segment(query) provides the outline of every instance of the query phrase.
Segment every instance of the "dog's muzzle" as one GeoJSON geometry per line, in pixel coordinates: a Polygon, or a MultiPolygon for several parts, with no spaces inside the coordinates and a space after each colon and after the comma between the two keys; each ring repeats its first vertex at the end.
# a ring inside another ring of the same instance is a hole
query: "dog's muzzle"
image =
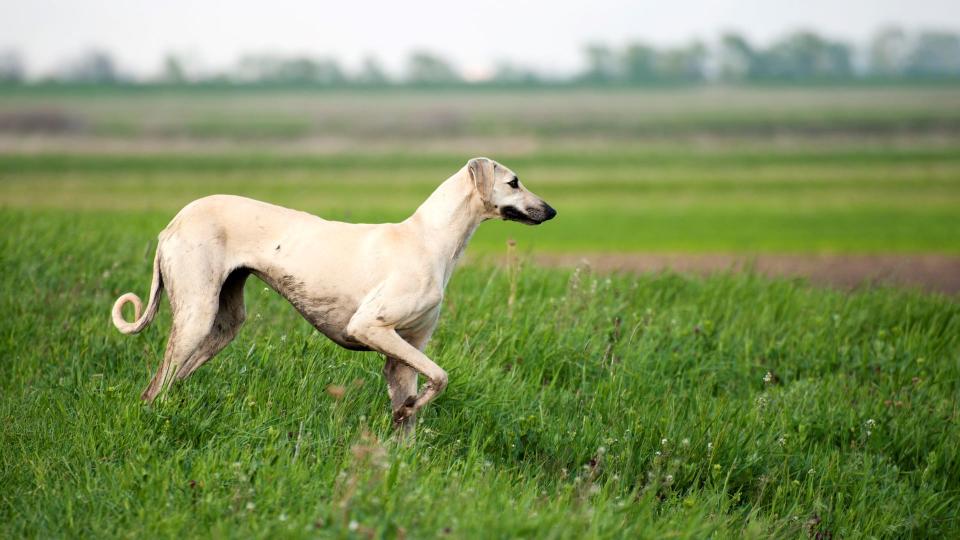
{"type": "Polygon", "coordinates": [[[536,225],[553,218],[557,215],[556,210],[543,201],[540,207],[527,207],[525,212],[513,206],[506,206],[502,207],[500,212],[502,217],[507,220],[515,221],[531,225],[536,225]]]}

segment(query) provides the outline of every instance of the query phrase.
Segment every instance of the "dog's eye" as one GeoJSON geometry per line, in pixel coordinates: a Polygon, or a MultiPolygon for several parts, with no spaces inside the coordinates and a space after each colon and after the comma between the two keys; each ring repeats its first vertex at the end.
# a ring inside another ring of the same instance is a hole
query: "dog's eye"
{"type": "Polygon", "coordinates": [[[518,189],[519,185],[519,181],[517,177],[514,177],[511,181],[507,183],[510,187],[514,189],[518,189]]]}

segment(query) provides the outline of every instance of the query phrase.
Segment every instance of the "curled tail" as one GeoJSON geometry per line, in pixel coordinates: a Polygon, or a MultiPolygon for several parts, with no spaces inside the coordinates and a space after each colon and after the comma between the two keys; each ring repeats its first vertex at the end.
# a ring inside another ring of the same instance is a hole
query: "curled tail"
{"type": "Polygon", "coordinates": [[[112,317],[113,323],[119,331],[125,334],[136,334],[143,330],[154,318],[158,310],[160,297],[163,287],[160,265],[160,256],[158,248],[154,261],[152,281],[148,305],[144,314],[141,300],[135,293],[126,293],[119,297],[114,304],[112,310],[112,317]],[[122,307],[128,302],[133,303],[135,308],[135,319],[132,323],[125,320],[122,313],[122,307]]]}

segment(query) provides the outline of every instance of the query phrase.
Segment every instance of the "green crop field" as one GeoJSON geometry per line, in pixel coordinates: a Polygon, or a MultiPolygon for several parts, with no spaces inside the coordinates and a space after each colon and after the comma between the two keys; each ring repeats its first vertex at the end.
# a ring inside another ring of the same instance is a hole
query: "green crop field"
{"type": "Polygon", "coordinates": [[[74,212],[133,212],[160,228],[186,202],[209,193],[230,192],[293,206],[334,219],[384,221],[405,219],[431,190],[475,155],[488,155],[515,169],[528,186],[558,209],[562,217],[541,230],[492,225],[481,230],[473,245],[475,251],[498,252],[512,235],[522,248],[576,253],[614,251],[845,253],[960,252],[960,90],[947,86],[919,87],[615,90],[428,92],[286,92],[206,90],[0,92],[0,204],[7,210],[74,212]],[[273,129],[286,124],[302,125],[297,130],[273,129]]]}
{"type": "MultiPolygon", "coordinates": [[[[495,223],[480,230],[472,246],[478,251],[502,251],[507,237],[515,237],[523,248],[570,252],[611,251],[889,252],[960,252],[960,149],[759,151],[758,150],[611,152],[601,154],[545,153],[499,157],[502,162],[515,170],[529,187],[558,209],[562,218],[538,229],[495,223]]],[[[375,222],[405,219],[436,186],[465,163],[467,157],[452,155],[355,155],[349,156],[207,155],[120,155],[0,155],[0,198],[11,211],[67,212],[102,220],[106,209],[134,219],[148,219],[158,231],[185,203],[211,193],[235,193],[303,209],[331,219],[375,222]]]]}
{"type": "Polygon", "coordinates": [[[960,92],[943,88],[742,89],[364,94],[148,91],[0,93],[0,538],[101,537],[573,538],[662,537],[887,538],[960,537],[960,305],[956,297],[881,287],[844,291],[813,287],[808,282],[730,273],[701,278],[670,273],[610,275],[536,267],[528,253],[624,253],[959,254],[960,238],[960,92]],[[449,288],[438,330],[426,352],[450,373],[449,389],[421,414],[416,441],[402,446],[393,441],[381,357],[337,349],[255,277],[246,286],[247,323],[234,343],[156,405],[142,405],[138,398],[162,355],[170,318],[165,299],[155,324],[138,336],[122,336],[109,321],[111,304],[123,292],[147,293],[157,233],[185,203],[212,192],[246,195],[340,220],[376,222],[404,219],[445,178],[478,153],[499,159],[560,211],[556,219],[536,228],[498,221],[481,226],[449,288]],[[520,257],[504,263],[507,238],[517,239],[520,257]]]}
{"type": "Polygon", "coordinates": [[[806,134],[853,133],[857,135],[940,131],[955,132],[960,128],[960,93],[955,83],[938,86],[789,88],[669,88],[660,90],[600,89],[421,91],[400,90],[332,91],[177,89],[0,89],[0,118],[16,119],[20,126],[38,129],[58,126],[63,132],[125,137],[137,136],[292,140],[305,137],[360,137],[367,144],[377,140],[401,138],[434,139],[469,136],[531,136],[539,138],[629,137],[642,136],[714,133],[726,135],[757,134],[768,136],[782,131],[806,134]]]}

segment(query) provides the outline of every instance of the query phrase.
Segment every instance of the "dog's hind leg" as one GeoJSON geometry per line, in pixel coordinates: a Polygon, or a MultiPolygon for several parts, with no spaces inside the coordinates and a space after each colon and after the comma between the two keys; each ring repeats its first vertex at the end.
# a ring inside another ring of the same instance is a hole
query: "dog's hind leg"
{"type": "MultiPolygon", "coordinates": [[[[220,349],[210,346],[222,340],[209,338],[215,331],[220,313],[222,291],[227,284],[228,299],[233,300],[236,295],[236,279],[230,280],[231,275],[224,275],[219,254],[208,246],[185,243],[181,238],[174,236],[163,239],[159,249],[163,250],[162,269],[172,313],[172,324],[164,357],[155,375],[141,396],[144,401],[152,401],[176,379],[182,379],[189,370],[190,361],[197,355],[209,351],[208,357],[220,349]]],[[[228,316],[224,319],[228,321],[232,318],[228,316]]],[[[238,285],[242,287],[243,278],[238,285]]],[[[228,301],[231,306],[236,302],[228,301]]],[[[232,309],[228,313],[237,311],[232,309]]]]}
{"type": "Polygon", "coordinates": [[[213,324],[206,337],[198,346],[176,374],[177,380],[185,379],[230,343],[236,336],[245,319],[245,311],[243,291],[244,285],[249,273],[247,269],[238,269],[229,275],[220,290],[218,311],[213,324]]]}
{"type": "Polygon", "coordinates": [[[190,294],[180,290],[170,292],[171,305],[175,306],[171,331],[163,361],[153,379],[142,395],[142,400],[151,401],[175,380],[183,380],[226,346],[235,337],[245,318],[245,310],[243,300],[243,286],[249,273],[243,268],[230,274],[219,289],[215,287],[206,288],[206,294],[190,294]],[[181,301],[182,296],[190,299],[181,301]],[[209,291],[217,291],[214,295],[209,291]]]}
{"type": "Polygon", "coordinates": [[[189,301],[177,302],[178,298],[171,292],[171,306],[174,306],[171,329],[164,357],[158,370],[140,397],[147,402],[152,401],[171,384],[177,374],[181,371],[197,349],[203,346],[218,314],[219,303],[216,293],[207,297],[191,297],[189,301]]]}

